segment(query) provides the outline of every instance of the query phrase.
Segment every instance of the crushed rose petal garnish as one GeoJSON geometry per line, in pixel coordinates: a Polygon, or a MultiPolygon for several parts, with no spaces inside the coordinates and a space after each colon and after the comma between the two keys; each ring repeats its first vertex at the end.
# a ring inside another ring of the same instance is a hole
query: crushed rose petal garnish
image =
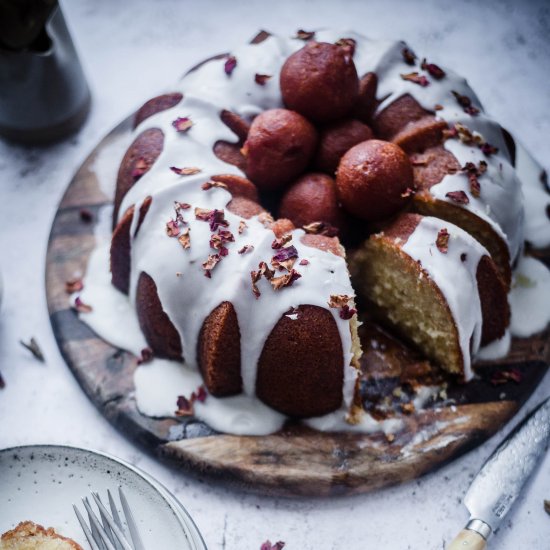
{"type": "Polygon", "coordinates": [[[422,87],[426,87],[430,84],[429,80],[424,75],[420,75],[417,71],[405,74],[399,74],[403,80],[412,82],[422,87]]]}
{"type": "Polygon", "coordinates": [[[455,191],[447,192],[445,196],[454,202],[460,204],[467,204],[469,203],[469,199],[465,192],[461,190],[457,191],[455,191]]]}
{"type": "Polygon", "coordinates": [[[299,29],[294,37],[294,38],[307,41],[315,37],[315,32],[313,31],[306,31],[302,29],[299,29]]]}
{"type": "Polygon", "coordinates": [[[181,233],[181,234],[178,238],[179,243],[182,245],[183,249],[189,249],[191,245],[190,240],[190,228],[184,228],[181,233]]]}
{"type": "Polygon", "coordinates": [[[299,263],[299,265],[304,266],[308,265],[310,263],[309,260],[305,259],[302,259],[299,263]]]}
{"type": "Polygon", "coordinates": [[[495,386],[505,384],[511,380],[517,384],[521,383],[522,379],[522,374],[520,370],[515,368],[508,370],[498,370],[493,373],[490,380],[491,384],[495,386]]]}
{"type": "Polygon", "coordinates": [[[65,282],[65,290],[67,294],[71,294],[75,292],[81,291],[84,287],[82,279],[73,279],[75,280],[70,280],[65,282]]]}
{"type": "Polygon", "coordinates": [[[190,400],[180,394],[177,399],[177,409],[175,412],[175,416],[192,416],[194,413],[193,405],[190,400]]]}
{"type": "Polygon", "coordinates": [[[180,229],[178,224],[177,221],[173,220],[169,220],[166,224],[166,232],[169,237],[177,237],[180,233],[180,229]]]}
{"type": "Polygon", "coordinates": [[[279,290],[285,287],[292,286],[295,281],[299,279],[302,275],[294,269],[290,269],[292,270],[288,273],[279,277],[274,277],[269,280],[274,290],[279,290]]]}
{"type": "Polygon", "coordinates": [[[438,233],[436,241],[436,245],[438,249],[441,253],[446,254],[448,250],[449,234],[447,229],[443,227],[438,233]]]}
{"type": "Polygon", "coordinates": [[[206,261],[202,263],[202,267],[204,271],[204,275],[208,278],[211,278],[211,272],[222,259],[222,256],[219,254],[212,254],[208,256],[206,261]]]}
{"type": "Polygon", "coordinates": [[[271,264],[274,269],[281,271],[284,269],[290,271],[298,257],[298,252],[296,248],[291,244],[290,246],[278,249],[278,252],[273,256],[271,260],[271,264]]]}
{"type": "Polygon", "coordinates": [[[274,240],[273,241],[271,247],[273,249],[279,249],[283,247],[285,245],[292,240],[292,234],[288,233],[281,237],[274,240]]]}
{"type": "Polygon", "coordinates": [[[356,47],[356,41],[352,38],[341,38],[334,44],[344,49],[345,54],[350,55],[348,56],[353,57],[356,47]]]}
{"type": "Polygon", "coordinates": [[[196,167],[185,167],[181,168],[173,166],[172,167],[171,165],[170,170],[177,174],[181,176],[187,176],[196,174],[201,172],[201,169],[196,167]]]}
{"type": "Polygon", "coordinates": [[[470,98],[455,91],[452,91],[452,93],[461,107],[463,107],[464,112],[472,116],[476,116],[481,111],[477,107],[473,106],[470,98]]]}
{"type": "Polygon", "coordinates": [[[306,233],[311,234],[317,234],[326,236],[333,237],[337,236],[339,232],[337,228],[325,222],[313,222],[302,227],[302,228],[306,233]]]}
{"type": "Polygon", "coordinates": [[[183,133],[188,131],[193,125],[193,124],[192,120],[188,117],[179,117],[172,122],[172,126],[176,129],[177,132],[183,133]]]}
{"type": "Polygon", "coordinates": [[[240,249],[238,250],[238,254],[245,254],[253,251],[254,250],[254,246],[252,245],[245,245],[240,249]]]}
{"type": "Polygon", "coordinates": [[[432,63],[428,63],[424,57],[421,63],[421,68],[426,71],[434,78],[438,80],[443,78],[446,76],[446,72],[437,65],[432,63]]]}
{"type": "Polygon", "coordinates": [[[224,70],[225,72],[228,76],[232,74],[237,65],[237,61],[236,57],[232,56],[229,56],[225,62],[224,66],[224,70]]]}
{"type": "Polygon", "coordinates": [[[89,305],[83,302],[79,296],[77,297],[76,297],[74,302],[74,306],[73,306],[76,311],[80,313],[88,313],[92,311],[93,310],[92,306],[89,305]]]}
{"type": "Polygon", "coordinates": [[[218,188],[227,189],[228,187],[225,183],[217,181],[209,180],[201,185],[201,189],[207,191],[205,190],[209,190],[213,188],[218,188]]]}
{"type": "Polygon", "coordinates": [[[267,82],[268,80],[272,78],[272,75],[262,74],[256,73],[255,76],[255,82],[259,85],[264,86],[267,82]]]}
{"type": "Polygon", "coordinates": [[[267,540],[261,545],[260,550],[281,550],[285,547],[285,542],[281,541],[279,541],[273,544],[268,540],[267,540]]]}
{"type": "Polygon", "coordinates": [[[248,226],[247,226],[246,222],[243,221],[245,220],[241,220],[239,223],[238,232],[240,234],[242,234],[248,226]]]}
{"type": "Polygon", "coordinates": [[[415,65],[416,56],[412,50],[407,47],[406,47],[402,49],[401,53],[404,60],[408,65],[415,65]]]}

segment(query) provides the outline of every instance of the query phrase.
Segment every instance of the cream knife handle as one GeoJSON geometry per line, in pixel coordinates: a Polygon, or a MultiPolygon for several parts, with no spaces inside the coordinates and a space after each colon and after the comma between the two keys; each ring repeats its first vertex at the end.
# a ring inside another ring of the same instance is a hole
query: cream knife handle
{"type": "Polygon", "coordinates": [[[483,550],[486,548],[487,542],[482,536],[475,531],[467,529],[463,529],[453,541],[446,548],[446,550],[483,550]]]}

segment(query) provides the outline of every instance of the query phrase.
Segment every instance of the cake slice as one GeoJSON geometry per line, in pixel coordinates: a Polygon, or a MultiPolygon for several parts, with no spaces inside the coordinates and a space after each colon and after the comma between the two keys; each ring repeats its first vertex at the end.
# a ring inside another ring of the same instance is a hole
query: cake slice
{"type": "Polygon", "coordinates": [[[73,540],[60,535],[52,528],[46,528],[31,521],[23,521],[13,529],[3,534],[0,539],[0,550],[83,550],[81,546],[73,540]]]}
{"type": "Polygon", "coordinates": [[[434,217],[425,217],[415,214],[403,214],[382,232],[371,236],[355,256],[355,289],[365,297],[374,316],[416,347],[445,370],[468,381],[473,376],[471,364],[479,347],[503,336],[510,318],[505,285],[486,249],[459,227],[434,217]]]}

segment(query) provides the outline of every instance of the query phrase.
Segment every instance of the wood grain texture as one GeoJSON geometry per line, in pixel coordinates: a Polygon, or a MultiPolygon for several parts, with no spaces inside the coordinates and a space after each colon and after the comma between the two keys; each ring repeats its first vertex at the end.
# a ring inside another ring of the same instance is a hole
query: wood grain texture
{"type": "MultiPolygon", "coordinates": [[[[427,409],[405,413],[395,404],[395,411],[402,416],[403,424],[392,440],[383,434],[319,433],[296,424],[289,424],[279,433],[263,437],[245,437],[219,434],[192,417],[155,419],[141,415],[137,410],[133,394],[133,374],[138,360],[129,353],[115,348],[98,338],[77,316],[71,308],[64,283],[84,271],[95,244],[94,221],[88,224],[79,217],[81,208],[89,210],[96,221],[100,209],[110,204],[111,199],[102,192],[95,172],[98,155],[106,148],[129,142],[128,135],[130,124],[128,119],[106,136],[77,172],[67,190],[54,220],[48,248],[46,278],[48,308],[55,336],[64,358],[85,392],[107,419],[130,439],[149,452],[189,472],[230,483],[246,490],[288,496],[321,496],[346,495],[370,491],[416,478],[454,459],[489,438],[514,415],[533,391],[547,370],[550,354],[549,331],[526,340],[514,340],[511,354],[498,365],[487,363],[479,369],[480,377],[468,385],[448,384],[446,396],[427,409]],[[519,372],[519,381],[494,379],[494,375],[501,367],[519,372]]],[[[407,385],[407,369],[417,369],[425,363],[406,350],[389,345],[386,353],[366,354],[362,384],[362,398],[367,409],[377,413],[381,396],[391,398],[397,385],[407,385]],[[383,368],[372,362],[375,355],[383,368]]]]}
{"type": "Polygon", "coordinates": [[[459,534],[451,543],[451,544],[447,546],[446,550],[483,550],[486,548],[487,544],[486,540],[477,533],[471,530],[463,529],[459,534]]]}

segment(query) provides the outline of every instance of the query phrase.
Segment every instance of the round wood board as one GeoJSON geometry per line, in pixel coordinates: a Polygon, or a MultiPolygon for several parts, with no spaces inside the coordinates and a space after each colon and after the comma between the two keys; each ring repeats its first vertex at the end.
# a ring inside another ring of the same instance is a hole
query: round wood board
{"type": "MultiPolygon", "coordinates": [[[[102,190],[101,182],[114,181],[119,161],[129,141],[131,121],[127,119],[105,137],[77,171],[63,198],[54,221],[48,246],[46,280],[48,308],[54,332],[64,358],[85,392],[107,419],[128,437],[158,457],[191,471],[233,483],[247,490],[286,496],[324,496],[360,493],[407,481],[431,471],[485,441],[512,417],[531,394],[546,372],[550,358],[550,330],[525,340],[513,340],[511,353],[497,365],[486,364],[479,370],[481,377],[466,385],[450,385],[447,390],[447,399],[429,408],[402,415],[403,426],[391,441],[384,434],[320,433],[298,425],[288,425],[283,431],[269,436],[249,437],[220,434],[194,418],[175,418],[155,419],[139,414],[133,394],[133,374],[138,362],[132,354],[115,348],[96,336],[79,318],[71,306],[65,283],[84,271],[96,241],[94,230],[100,211],[111,204],[112,193],[102,190]],[[502,369],[515,375],[509,378],[494,377],[495,370],[502,369]],[[82,209],[92,214],[92,222],[82,219],[82,209]]],[[[391,397],[397,374],[390,369],[390,375],[378,375],[374,383],[375,390],[391,397]]]]}

